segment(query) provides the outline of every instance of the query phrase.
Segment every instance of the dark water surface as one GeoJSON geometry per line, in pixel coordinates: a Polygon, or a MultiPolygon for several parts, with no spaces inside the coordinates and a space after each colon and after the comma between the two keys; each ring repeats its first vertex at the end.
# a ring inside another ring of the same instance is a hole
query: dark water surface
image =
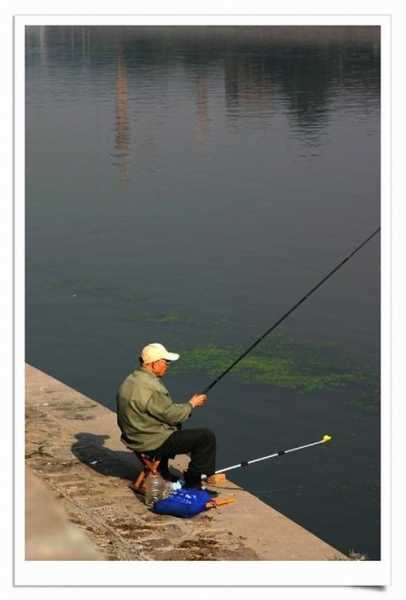
{"type": "MultiPolygon", "coordinates": [[[[27,361],[113,409],[117,385],[136,364],[138,350],[147,342],[159,341],[184,355],[165,380],[177,402],[202,388],[377,226],[380,218],[380,51],[378,27],[28,27],[26,56],[27,140],[27,361]]],[[[379,404],[380,305],[379,236],[375,238],[234,371],[213,388],[205,408],[194,413],[191,425],[210,425],[218,435],[218,468],[322,438],[325,433],[333,434],[334,442],[233,472],[232,479],[345,553],[351,550],[380,558],[380,433],[379,404]]]]}

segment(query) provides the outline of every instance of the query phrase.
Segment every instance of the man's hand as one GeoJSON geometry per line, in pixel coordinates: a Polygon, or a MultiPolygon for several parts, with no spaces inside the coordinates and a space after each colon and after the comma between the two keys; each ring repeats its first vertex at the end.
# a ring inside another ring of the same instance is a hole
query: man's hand
{"type": "Polygon", "coordinates": [[[200,407],[204,405],[207,400],[207,395],[203,394],[195,394],[189,401],[193,408],[200,407]]]}

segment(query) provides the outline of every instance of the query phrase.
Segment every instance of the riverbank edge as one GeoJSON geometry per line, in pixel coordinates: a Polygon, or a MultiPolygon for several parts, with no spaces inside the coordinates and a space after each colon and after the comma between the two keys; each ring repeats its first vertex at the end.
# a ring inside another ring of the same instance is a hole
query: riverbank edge
{"type": "MultiPolygon", "coordinates": [[[[27,363],[26,368],[26,560],[271,560],[349,560],[345,555],[229,480],[217,487],[221,497],[233,498],[233,504],[205,512],[192,519],[179,519],[170,516],[156,515],[146,508],[141,498],[129,489],[129,484],[141,469],[136,457],[121,444],[115,414],[107,408],[27,363]]],[[[181,458],[172,464],[178,468],[184,467],[185,460],[181,458]]]]}

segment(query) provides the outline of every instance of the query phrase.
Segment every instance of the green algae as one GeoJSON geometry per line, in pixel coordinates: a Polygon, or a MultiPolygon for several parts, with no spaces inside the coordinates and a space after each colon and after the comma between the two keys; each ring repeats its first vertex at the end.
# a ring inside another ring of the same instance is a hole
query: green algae
{"type": "MultiPolygon", "coordinates": [[[[335,388],[369,381],[371,375],[367,370],[359,368],[346,356],[339,356],[333,344],[306,345],[298,344],[288,338],[280,338],[244,358],[233,368],[230,375],[245,383],[259,383],[272,385],[276,387],[304,392],[311,392],[335,388]]],[[[193,372],[206,374],[214,378],[230,366],[243,351],[241,347],[231,346],[220,347],[213,345],[207,345],[186,349],[182,353],[182,359],[176,366],[176,373],[180,374],[193,372]]]]}
{"type": "Polygon", "coordinates": [[[163,313],[141,312],[132,312],[131,314],[126,316],[125,319],[127,321],[139,321],[165,325],[178,324],[188,324],[192,323],[191,318],[186,315],[179,313],[173,312],[163,313]]]}
{"type": "Polygon", "coordinates": [[[380,400],[381,396],[379,387],[375,384],[376,385],[368,385],[366,390],[359,393],[356,397],[352,399],[351,404],[363,412],[367,415],[371,416],[375,416],[379,414],[380,410],[380,400]]]}
{"type": "Polygon", "coordinates": [[[192,321],[189,317],[180,313],[170,312],[171,313],[166,313],[154,315],[148,313],[147,318],[152,321],[160,323],[186,323],[192,321]]]}

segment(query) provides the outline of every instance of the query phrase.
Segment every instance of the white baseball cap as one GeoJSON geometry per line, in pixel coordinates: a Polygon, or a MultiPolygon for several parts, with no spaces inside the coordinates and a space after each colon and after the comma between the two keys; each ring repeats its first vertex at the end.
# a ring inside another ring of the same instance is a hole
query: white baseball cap
{"type": "Polygon", "coordinates": [[[179,359],[180,354],[168,352],[166,348],[162,344],[158,343],[152,343],[147,345],[142,349],[141,356],[143,363],[147,364],[163,359],[170,361],[175,361],[179,359]]]}

